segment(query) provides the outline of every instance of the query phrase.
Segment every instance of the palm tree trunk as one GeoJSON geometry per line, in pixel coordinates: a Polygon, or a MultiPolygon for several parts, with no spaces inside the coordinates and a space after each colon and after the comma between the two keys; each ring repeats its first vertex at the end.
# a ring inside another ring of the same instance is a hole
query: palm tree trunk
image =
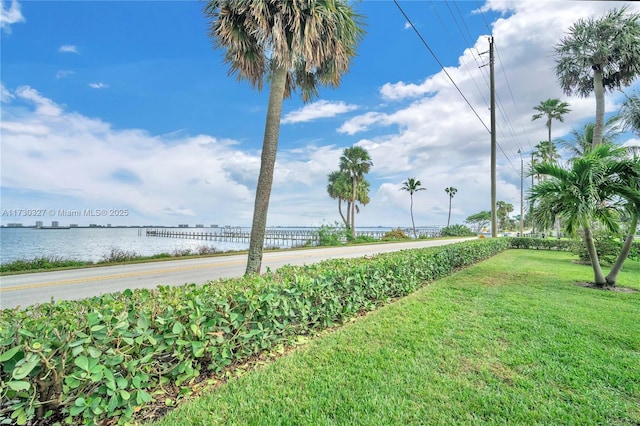
{"type": "Polygon", "coordinates": [[[604,123],[604,112],[605,104],[603,78],[603,71],[599,67],[594,70],[594,92],[596,100],[596,115],[593,133],[592,148],[594,148],[602,142],[604,123]]]}
{"type": "Polygon", "coordinates": [[[615,286],[616,284],[617,277],[631,249],[634,239],[634,235],[636,231],[637,227],[638,219],[638,215],[637,213],[633,215],[632,219],[627,236],[623,245],[621,251],[618,256],[614,265],[609,273],[605,278],[608,286],[615,286]]]}
{"type": "Polygon", "coordinates": [[[412,225],[413,230],[414,238],[417,238],[413,213],[412,209],[413,207],[413,201],[412,194],[410,194],[410,200],[411,198],[410,207],[410,211],[411,215],[412,225]]]}
{"type": "MultiPolygon", "coordinates": [[[[349,228],[349,224],[348,219],[346,219],[342,211],[341,207],[341,203],[342,199],[338,198],[338,205],[339,213],[343,222],[347,228],[349,228]]],[[[348,213],[347,214],[348,216],[348,213]]]]}
{"type": "Polygon", "coordinates": [[[261,158],[261,164],[256,192],[247,265],[245,275],[260,273],[268,208],[273,177],[278,142],[282,107],[287,73],[287,69],[280,66],[272,71],[269,99],[261,158]]]}
{"type": "Polygon", "coordinates": [[[449,209],[448,216],[447,227],[449,227],[450,223],[451,210],[452,198],[453,197],[449,196],[450,200],[449,201],[449,209]]]}
{"type": "Polygon", "coordinates": [[[357,180],[354,176],[352,179],[352,186],[353,184],[352,193],[351,214],[351,231],[352,239],[355,239],[355,212],[356,194],[357,180]]]}
{"type": "Polygon", "coordinates": [[[552,119],[551,117],[548,117],[547,125],[548,129],[548,133],[549,153],[549,161],[552,161],[553,157],[553,150],[551,133],[552,119]]]}
{"type": "Polygon", "coordinates": [[[605,286],[607,282],[602,271],[602,269],[599,263],[599,260],[591,230],[589,224],[584,224],[583,227],[585,235],[585,242],[587,249],[591,262],[594,273],[594,283],[599,286],[605,286]]]}

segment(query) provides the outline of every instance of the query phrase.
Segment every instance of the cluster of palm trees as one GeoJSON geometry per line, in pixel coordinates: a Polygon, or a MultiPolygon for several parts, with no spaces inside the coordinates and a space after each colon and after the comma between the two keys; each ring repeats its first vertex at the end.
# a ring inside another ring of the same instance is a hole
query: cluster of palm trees
{"type": "Polygon", "coordinates": [[[328,177],[329,182],[327,186],[327,192],[332,199],[338,200],[338,211],[345,226],[350,233],[352,239],[355,239],[355,214],[360,211],[358,204],[363,206],[368,204],[370,200],[369,195],[370,184],[364,177],[370,170],[373,165],[370,155],[364,148],[357,146],[353,146],[344,150],[339,162],[339,170],[330,173],[328,177]],[[346,216],[342,210],[342,203],[346,202],[346,216]]]}
{"type": "Polygon", "coordinates": [[[613,143],[613,139],[621,129],[631,129],[640,134],[640,103],[636,94],[627,98],[617,117],[604,121],[604,96],[606,90],[615,90],[628,85],[640,74],[640,15],[622,8],[612,10],[602,17],[578,20],[570,29],[568,34],[555,48],[557,59],[556,71],[561,87],[567,95],[576,94],[587,98],[593,91],[596,101],[595,121],[572,133],[573,141],[561,143],[572,156],[565,166],[557,163],[558,155],[551,139],[551,124],[554,119],[562,121],[563,115],[569,112],[568,104],[552,98],[535,107],[538,112],[532,119],[546,117],[549,131],[549,140],[536,146],[538,161],[533,161],[531,173],[542,177],[532,189],[529,198],[536,206],[533,216],[536,222],[548,227],[559,218],[569,234],[574,235],[581,231],[593,267],[595,284],[602,286],[614,286],[619,272],[632,244],[640,211],[640,157],[613,143]],[[604,276],[593,235],[594,225],[616,233],[620,232],[620,224],[626,219],[628,223],[623,248],[609,274],[604,276]],[[614,127],[619,121],[621,128],[614,127]]]}

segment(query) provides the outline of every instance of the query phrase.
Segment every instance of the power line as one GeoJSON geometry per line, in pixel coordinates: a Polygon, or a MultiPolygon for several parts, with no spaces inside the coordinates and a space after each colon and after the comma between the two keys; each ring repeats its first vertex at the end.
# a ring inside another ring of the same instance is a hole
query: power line
{"type": "Polygon", "coordinates": [[[489,129],[458,86],[437,57],[426,41],[422,36],[413,23],[396,0],[393,0],[395,4],[407,21],[411,26],[422,42],[439,65],[443,71],[463,98],[467,104],[471,109],[487,131],[491,133],[489,129]]]}
{"type": "MultiPolygon", "coordinates": [[[[444,66],[408,16],[399,4],[397,0],[393,1],[406,20],[412,28],[423,44],[441,68],[441,69],[449,79],[454,86],[474,113],[478,119],[488,132],[491,134],[491,130],[487,126],[481,118],[475,109],[447,71],[444,66]]],[[[514,170],[518,171],[500,144],[496,142],[496,144],[514,170]]],[[[505,122],[508,122],[505,117],[505,122]]],[[[460,27],[458,26],[459,30],[461,31],[460,27]]],[[[438,14],[439,19],[442,21],[438,14]]],[[[451,13],[451,9],[449,9],[451,13]]]]}

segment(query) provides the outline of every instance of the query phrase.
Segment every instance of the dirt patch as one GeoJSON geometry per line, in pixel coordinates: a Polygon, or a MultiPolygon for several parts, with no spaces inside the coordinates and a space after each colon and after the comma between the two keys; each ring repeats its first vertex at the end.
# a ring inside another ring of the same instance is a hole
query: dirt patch
{"type": "Polygon", "coordinates": [[[636,293],[640,291],[636,289],[620,286],[600,286],[595,284],[591,282],[575,282],[575,285],[596,290],[607,291],[619,292],[626,293],[636,293]]]}

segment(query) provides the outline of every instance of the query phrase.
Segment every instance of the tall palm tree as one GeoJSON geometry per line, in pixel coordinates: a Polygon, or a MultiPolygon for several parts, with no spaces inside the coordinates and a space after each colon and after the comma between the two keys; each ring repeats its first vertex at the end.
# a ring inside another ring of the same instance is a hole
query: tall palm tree
{"type": "Polygon", "coordinates": [[[246,274],[260,273],[268,206],[272,186],[283,100],[299,88],[304,102],[317,96],[319,85],[339,86],[341,75],[348,70],[351,59],[355,54],[357,44],[363,35],[360,19],[346,0],[303,0],[281,1],[209,0],[204,7],[204,14],[211,19],[209,33],[214,41],[214,46],[225,50],[224,61],[230,65],[230,74],[249,81],[254,88],[261,90],[265,81],[269,81],[270,89],[259,176],[257,185],[246,274]]]}
{"type": "Polygon", "coordinates": [[[350,229],[349,220],[349,206],[352,190],[350,176],[344,172],[337,170],[328,175],[329,182],[327,186],[327,191],[330,197],[338,200],[338,210],[341,218],[347,229],[350,229]],[[342,211],[342,203],[343,201],[347,202],[347,216],[345,216],[342,211]]]}
{"type": "Polygon", "coordinates": [[[416,192],[426,190],[422,185],[420,181],[413,178],[409,178],[402,184],[403,186],[399,189],[401,190],[409,192],[410,196],[410,211],[412,223],[414,238],[417,238],[413,213],[413,194],[416,192]]]}
{"type": "Polygon", "coordinates": [[[364,175],[369,172],[373,164],[373,163],[369,154],[365,149],[358,146],[353,146],[344,150],[342,155],[340,158],[340,170],[348,174],[351,180],[352,186],[350,213],[351,236],[355,239],[355,219],[356,203],[358,196],[357,192],[358,184],[364,179],[364,175]]]}
{"type": "Polygon", "coordinates": [[[569,29],[569,33],[555,48],[556,58],[556,71],[561,87],[567,95],[575,94],[587,98],[593,91],[596,99],[596,107],[595,122],[592,147],[602,143],[605,104],[604,95],[606,90],[613,90],[630,85],[640,73],[640,13],[627,13],[628,7],[613,9],[600,18],[579,19],[569,29]]]}
{"type": "Polygon", "coordinates": [[[576,159],[566,168],[554,163],[546,162],[534,165],[534,172],[550,177],[531,188],[530,198],[541,203],[536,213],[536,221],[549,224],[556,216],[562,218],[568,234],[575,235],[578,228],[582,228],[584,235],[584,242],[588,251],[594,273],[595,285],[604,286],[608,284],[601,268],[592,232],[592,220],[598,221],[613,233],[619,230],[618,215],[620,204],[615,202],[620,196],[636,206],[640,206],[640,192],[632,189],[628,182],[631,168],[623,159],[625,150],[612,144],[600,144],[589,151],[583,156],[576,159]]]}
{"type": "Polygon", "coordinates": [[[553,147],[551,130],[552,126],[552,122],[554,119],[562,122],[564,121],[564,115],[571,111],[567,102],[563,102],[556,98],[550,98],[533,107],[539,113],[532,115],[532,121],[545,117],[546,119],[546,126],[548,129],[548,143],[549,157],[553,156],[553,147]]]}
{"type": "Polygon", "coordinates": [[[447,226],[448,228],[450,224],[451,209],[452,205],[452,199],[457,192],[457,188],[456,188],[452,186],[451,187],[445,188],[445,192],[449,195],[449,208],[447,226]]]}

